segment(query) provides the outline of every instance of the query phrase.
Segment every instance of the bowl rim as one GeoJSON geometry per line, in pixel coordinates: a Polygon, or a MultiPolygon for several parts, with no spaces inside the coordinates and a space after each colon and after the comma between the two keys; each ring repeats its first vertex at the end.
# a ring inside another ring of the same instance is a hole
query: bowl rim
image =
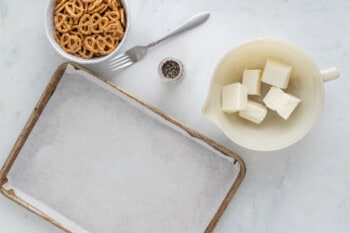
{"type": "Polygon", "coordinates": [[[216,116],[212,117],[210,113],[207,112],[208,107],[210,104],[213,88],[212,88],[215,83],[215,78],[218,71],[224,62],[231,53],[237,50],[255,43],[276,43],[287,46],[294,49],[298,53],[309,61],[311,66],[321,75],[320,71],[314,62],[308,54],[300,48],[294,44],[290,42],[285,40],[272,37],[259,37],[244,42],[237,45],[227,51],[221,58],[217,63],[211,77],[208,94],[202,108],[202,115],[212,122],[232,141],[238,145],[251,150],[258,151],[274,151],[286,148],[292,145],[297,142],[305,136],[313,127],[315,125],[323,107],[324,97],[324,87],[322,79],[316,80],[319,82],[318,89],[321,98],[315,103],[315,110],[312,117],[312,123],[302,128],[301,132],[297,135],[282,143],[270,145],[263,146],[259,145],[254,145],[240,140],[238,136],[233,137],[221,124],[221,123],[217,121],[216,116]]]}
{"type": "Polygon", "coordinates": [[[117,47],[109,54],[97,58],[93,58],[87,59],[75,56],[64,51],[54,39],[53,36],[52,36],[55,29],[54,29],[53,20],[49,20],[53,15],[51,9],[52,5],[56,2],[53,0],[48,0],[46,4],[45,13],[44,18],[45,16],[45,29],[46,35],[51,45],[58,54],[59,54],[66,59],[80,64],[95,64],[100,63],[107,60],[112,57],[115,56],[116,53],[120,51],[126,39],[130,29],[130,12],[127,0],[120,0],[123,6],[125,14],[126,14],[126,25],[123,38],[122,39],[119,43],[117,47]],[[53,31],[52,31],[50,26],[49,25],[51,22],[53,26],[53,31]]]}

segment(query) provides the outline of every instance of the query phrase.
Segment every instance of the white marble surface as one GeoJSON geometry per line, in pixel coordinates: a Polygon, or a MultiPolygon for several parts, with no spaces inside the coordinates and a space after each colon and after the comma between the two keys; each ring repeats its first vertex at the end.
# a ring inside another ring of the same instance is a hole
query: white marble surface
{"type": "MultiPolygon", "coordinates": [[[[172,1],[157,0],[151,1],[129,0],[131,13],[131,30],[124,48],[140,43],[146,43],[168,31],[175,25],[198,11],[206,10],[212,13],[211,17],[205,25],[160,46],[153,50],[142,62],[120,73],[112,73],[107,70],[106,64],[92,65],[88,67],[165,112],[240,154],[247,164],[246,178],[218,225],[215,231],[219,233],[240,232],[246,233],[257,232],[330,232],[345,233],[350,232],[350,180],[348,144],[350,136],[350,97],[349,65],[350,33],[350,2],[346,0],[325,0],[313,1],[293,0],[209,1],[182,0],[172,1]],[[274,152],[257,152],[244,149],[231,142],[211,123],[202,117],[200,111],[207,92],[212,72],[218,60],[227,50],[247,40],[263,36],[272,36],[293,42],[306,51],[321,69],[336,66],[341,71],[341,79],[325,84],[325,98],[323,110],[315,126],[308,135],[296,144],[286,149],[274,152]],[[157,63],[166,56],[176,56],[183,61],[187,69],[187,76],[180,84],[171,86],[161,82],[157,74],[157,63]]],[[[0,164],[5,161],[18,135],[56,67],[64,61],[50,46],[45,36],[43,22],[46,0],[16,1],[0,0],[0,164]]],[[[18,232],[35,233],[62,232],[53,226],[4,197],[0,195],[0,220],[1,232],[11,233],[18,232]]]]}

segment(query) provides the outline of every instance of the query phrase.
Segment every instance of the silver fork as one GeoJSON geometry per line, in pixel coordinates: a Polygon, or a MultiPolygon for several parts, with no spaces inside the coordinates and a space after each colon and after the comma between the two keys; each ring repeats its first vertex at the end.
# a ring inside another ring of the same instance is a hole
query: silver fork
{"type": "Polygon", "coordinates": [[[161,38],[147,45],[143,46],[135,46],[123,53],[113,58],[109,61],[109,65],[112,71],[120,69],[125,68],[135,63],[143,58],[146,54],[148,49],[155,46],[160,43],[174,36],[193,28],[205,22],[209,17],[210,13],[204,12],[196,15],[192,17],[177,27],[169,33],[161,38]]]}

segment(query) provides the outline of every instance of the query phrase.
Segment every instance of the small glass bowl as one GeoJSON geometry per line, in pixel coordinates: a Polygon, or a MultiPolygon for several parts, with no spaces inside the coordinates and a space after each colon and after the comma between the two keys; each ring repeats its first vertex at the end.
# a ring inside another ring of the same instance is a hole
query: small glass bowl
{"type": "Polygon", "coordinates": [[[185,74],[185,69],[183,64],[179,59],[172,57],[165,57],[160,63],[158,67],[158,71],[160,75],[160,76],[165,82],[174,83],[181,81],[184,78],[185,74]]]}

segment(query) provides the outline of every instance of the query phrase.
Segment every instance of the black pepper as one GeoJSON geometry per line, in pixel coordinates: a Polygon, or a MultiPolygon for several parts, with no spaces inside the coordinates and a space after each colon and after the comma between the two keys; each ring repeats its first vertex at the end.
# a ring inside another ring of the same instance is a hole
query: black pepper
{"type": "Polygon", "coordinates": [[[164,76],[173,79],[175,78],[179,75],[180,71],[180,66],[176,61],[172,60],[168,60],[164,63],[163,64],[161,69],[164,76]]]}
{"type": "Polygon", "coordinates": [[[159,73],[161,77],[164,81],[174,83],[179,81],[183,79],[185,74],[185,68],[181,61],[179,59],[172,57],[165,57],[160,63],[158,67],[159,73]]]}

